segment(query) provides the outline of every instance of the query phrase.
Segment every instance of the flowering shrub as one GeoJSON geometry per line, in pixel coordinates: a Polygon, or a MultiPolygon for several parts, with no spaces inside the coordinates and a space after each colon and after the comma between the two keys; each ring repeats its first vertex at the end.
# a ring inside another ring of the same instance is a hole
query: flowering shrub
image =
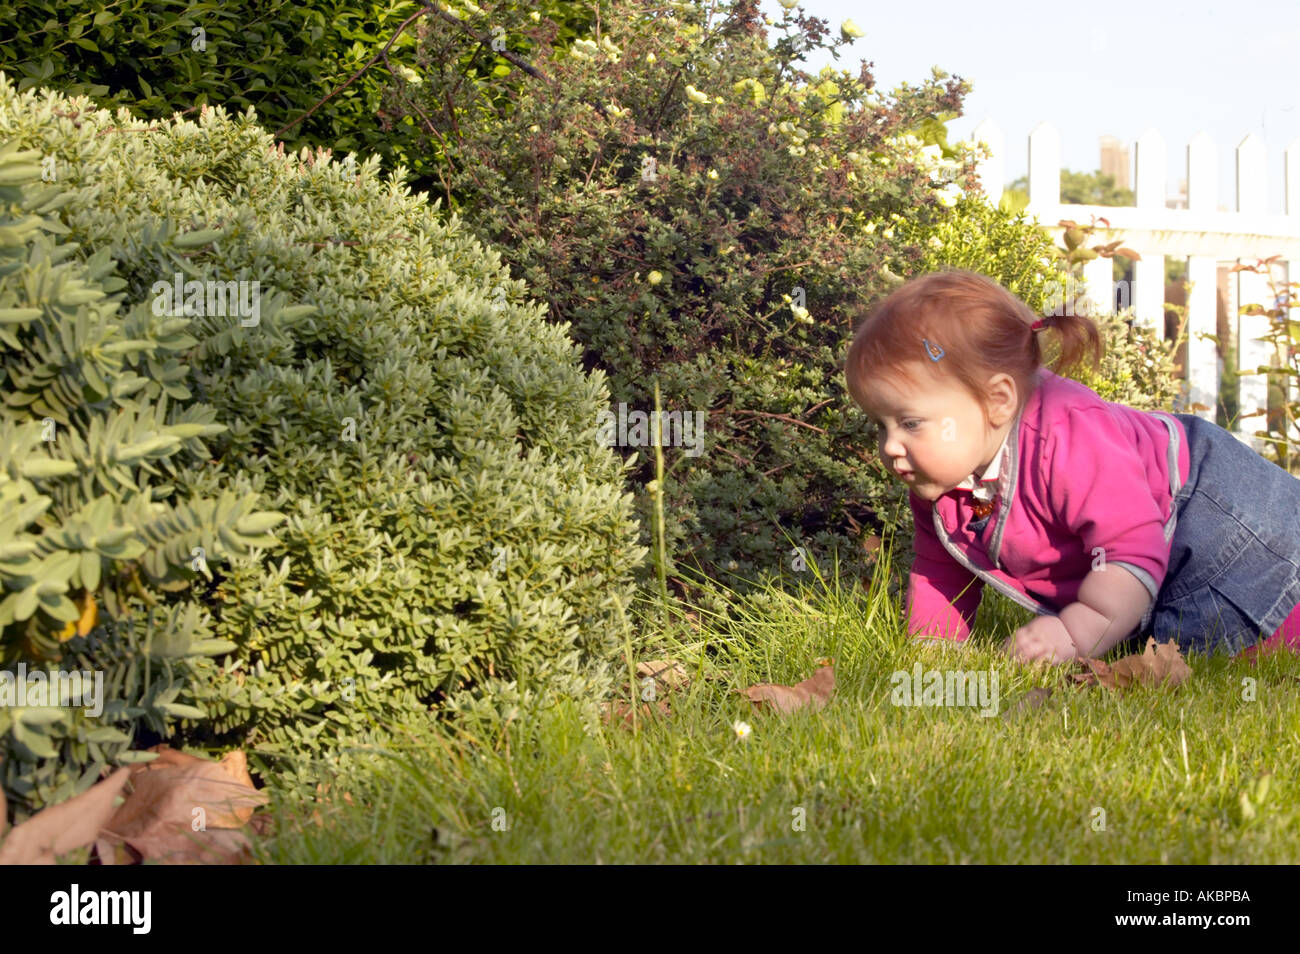
{"type": "MultiPolygon", "coordinates": [[[[795,547],[819,564],[837,552],[842,565],[862,567],[858,538],[908,514],[900,492],[872,456],[869,429],[844,389],[841,367],[857,307],[927,260],[929,233],[943,222],[961,230],[963,196],[976,187],[973,150],[945,142],[943,123],[957,114],[966,85],[936,69],[933,78],[883,95],[865,66],[855,76],[828,68],[811,77],[793,62],[817,47],[838,51],[858,30],[850,24],[836,39],[824,21],[787,12],[773,44],[755,2],[720,3],[714,8],[621,1],[594,36],[532,63],[541,78],[524,86],[507,119],[456,124],[463,90],[425,80],[417,105],[446,143],[451,165],[446,184],[467,224],[495,245],[584,347],[587,366],[608,371],[613,405],[625,418],[653,410],[653,384],[660,383],[665,412],[703,415],[702,448],[666,440],[665,530],[674,557],[728,579],[800,573],[795,547]]],[[[639,453],[638,485],[654,477],[649,440],[629,423],[616,439],[625,454],[639,453]]],[[[999,280],[1025,269],[1025,261],[990,257],[982,268],[999,280]]],[[[547,28],[522,21],[504,24],[506,33],[547,28]]],[[[647,516],[652,497],[641,492],[638,505],[647,516]]]]}

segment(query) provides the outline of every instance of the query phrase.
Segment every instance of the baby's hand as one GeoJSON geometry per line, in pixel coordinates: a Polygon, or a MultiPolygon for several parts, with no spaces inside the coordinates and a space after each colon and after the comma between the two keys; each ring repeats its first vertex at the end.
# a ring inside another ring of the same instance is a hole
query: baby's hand
{"type": "Polygon", "coordinates": [[[1064,624],[1056,616],[1044,615],[1036,618],[1026,625],[1017,629],[1010,639],[1002,646],[1016,659],[1026,662],[1042,659],[1055,664],[1060,664],[1077,658],[1077,650],[1064,624]]]}

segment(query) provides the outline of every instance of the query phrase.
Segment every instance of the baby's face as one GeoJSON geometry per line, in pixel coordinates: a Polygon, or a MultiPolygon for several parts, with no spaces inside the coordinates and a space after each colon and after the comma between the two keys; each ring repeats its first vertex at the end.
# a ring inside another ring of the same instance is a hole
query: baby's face
{"type": "Polygon", "coordinates": [[[866,412],[878,428],[878,448],[882,459],[891,472],[921,498],[933,501],[954,488],[977,469],[989,464],[1001,441],[989,446],[996,435],[988,428],[981,408],[963,388],[938,381],[927,381],[923,386],[877,380],[868,387],[866,412]]]}

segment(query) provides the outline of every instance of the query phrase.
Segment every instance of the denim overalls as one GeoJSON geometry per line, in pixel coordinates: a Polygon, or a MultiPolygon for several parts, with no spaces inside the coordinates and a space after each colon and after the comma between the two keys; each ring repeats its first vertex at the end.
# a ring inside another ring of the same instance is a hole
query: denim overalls
{"type": "Polygon", "coordinates": [[[1234,655],[1273,634],[1300,600],[1300,481],[1244,444],[1216,424],[1191,414],[1172,414],[1183,424],[1189,444],[1189,478],[1174,496],[1175,524],[1167,573],[1156,599],[1124,648],[1140,649],[1150,634],[1160,643],[1174,639],[1184,654],[1194,650],[1206,654],[1222,650],[1234,655]]]}

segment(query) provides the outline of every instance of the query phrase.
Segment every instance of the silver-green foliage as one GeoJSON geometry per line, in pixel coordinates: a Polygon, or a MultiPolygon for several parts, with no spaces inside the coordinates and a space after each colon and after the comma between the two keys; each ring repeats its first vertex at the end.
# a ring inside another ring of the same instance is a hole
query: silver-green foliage
{"type": "Polygon", "coordinates": [[[170,378],[165,360],[142,361],[159,380],[194,389],[209,417],[183,418],[225,428],[189,466],[171,476],[179,495],[210,500],[233,488],[260,494],[261,507],[288,515],[275,536],[242,560],[214,546],[206,558],[212,579],[169,597],[176,606],[212,614],[203,636],[234,647],[219,664],[194,672],[192,699],[208,716],[183,723],[190,739],[240,743],[266,754],[317,756],[386,724],[443,713],[492,718],[560,691],[594,702],[612,685],[623,636],[617,613],[631,598],[631,572],[642,559],[621,462],[597,440],[597,412],[609,403],[603,374],[584,374],[565,326],[550,325],[495,253],[399,184],[403,171],[381,181],[376,159],[335,161],[320,153],[284,156],[250,112],[232,119],[221,109],[204,109],[197,121],[147,124],[48,93],[18,95],[0,74],[0,132],[55,163],[58,187],[80,197],[57,208],[68,239],[117,261],[122,293],[161,329],[184,335],[183,374],[170,378]],[[188,279],[259,282],[262,306],[257,323],[228,315],[186,314],[183,328],[151,314],[152,287],[188,279]]]}
{"type": "Polygon", "coordinates": [[[16,673],[54,670],[102,672],[103,697],[84,707],[13,703],[70,700],[12,697],[0,703],[0,756],[5,794],[22,812],[61,800],[93,784],[103,766],[134,760],[129,751],[141,728],[160,734],[178,717],[199,712],[178,700],[188,676],[213,664],[206,657],[235,646],[214,636],[201,605],[172,600],[171,592],[192,590],[196,547],[215,557],[238,558],[273,540],[264,532],[284,518],[257,510],[257,494],[242,480],[205,494],[186,494],[174,481],[184,463],[209,456],[202,439],[223,431],[212,408],[190,400],[180,356],[197,342],[185,333],[186,320],[156,318],[145,305],[129,303],[107,247],[92,252],[74,242],[56,214],[92,199],[91,189],[40,183],[39,150],[27,150],[9,132],[0,133],[0,497],[0,665],[16,673]]]}

